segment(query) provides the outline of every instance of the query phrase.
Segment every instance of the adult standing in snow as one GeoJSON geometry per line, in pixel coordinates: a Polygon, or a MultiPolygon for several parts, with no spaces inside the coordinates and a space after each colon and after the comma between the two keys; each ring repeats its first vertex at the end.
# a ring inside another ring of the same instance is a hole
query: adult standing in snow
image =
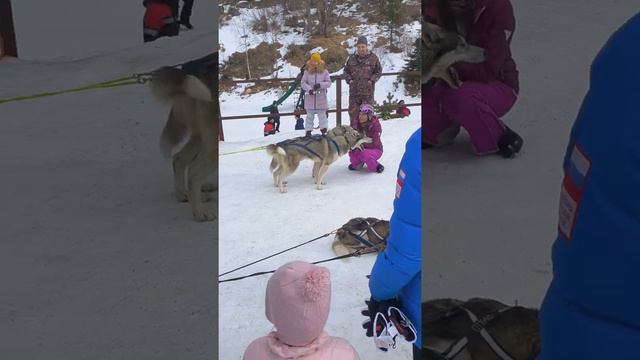
{"type": "Polygon", "coordinates": [[[370,318],[363,326],[367,329],[367,336],[373,336],[373,325],[377,313],[387,314],[389,306],[398,306],[407,316],[414,326],[416,331],[416,340],[414,344],[413,359],[421,359],[422,328],[421,323],[421,291],[422,287],[421,274],[422,261],[421,256],[422,239],[421,232],[421,189],[422,185],[421,174],[422,163],[421,158],[421,131],[417,129],[407,142],[404,154],[400,164],[397,176],[394,210],[390,220],[390,230],[385,251],[379,254],[371,272],[369,287],[372,296],[367,303],[368,309],[362,313],[370,318]]]}
{"type": "Polygon", "coordinates": [[[461,125],[469,134],[476,154],[481,155],[497,153],[506,158],[512,157],[520,151],[523,144],[523,139],[502,122],[501,118],[511,109],[517,100],[519,89],[519,80],[516,64],[512,57],[510,45],[515,27],[515,17],[510,0],[437,0],[427,4],[423,10],[427,21],[436,23],[447,31],[458,33],[470,44],[484,48],[486,52],[486,61],[475,64],[461,62],[451,67],[450,71],[459,88],[451,88],[439,81],[432,87],[423,87],[422,102],[422,131],[426,147],[447,145],[458,135],[461,125]]]}
{"type": "Polygon", "coordinates": [[[537,360],[573,359],[637,359],[640,336],[640,289],[637,282],[640,276],[640,144],[638,137],[640,130],[637,82],[640,77],[640,47],[640,14],[637,14],[613,34],[593,62],[591,68],[590,86],[572,129],[564,160],[564,177],[561,188],[558,234],[553,247],[553,277],[540,312],[541,350],[537,360]]]}
{"type": "Polygon", "coordinates": [[[358,121],[355,125],[354,128],[368,137],[373,141],[370,143],[364,143],[362,149],[354,149],[349,152],[350,163],[347,168],[350,170],[359,170],[366,164],[368,171],[373,172],[382,173],[384,169],[383,165],[378,162],[383,154],[383,146],[381,140],[381,135],[382,129],[379,120],[374,114],[374,110],[372,106],[368,104],[362,104],[358,117],[358,121]]]}
{"type": "Polygon", "coordinates": [[[320,130],[323,136],[327,133],[328,123],[326,114],[328,107],[327,94],[327,90],[331,85],[331,81],[329,73],[325,68],[325,64],[319,53],[315,52],[311,56],[306,65],[306,69],[301,80],[301,87],[305,93],[304,104],[307,115],[305,125],[305,136],[310,138],[314,125],[314,119],[316,114],[318,117],[320,130]]]}
{"type": "Polygon", "coordinates": [[[358,360],[359,356],[353,347],[344,339],[328,335],[324,330],[330,312],[331,290],[330,274],[327,268],[300,261],[294,261],[281,266],[268,281],[265,300],[266,317],[277,329],[266,336],[255,340],[247,347],[242,360],[282,360],[286,359],[315,360],[358,360]]]}
{"type": "Polygon", "coordinates": [[[192,13],[193,6],[194,0],[183,0],[183,5],[182,9],[180,13],[180,18],[179,23],[189,29],[193,29],[193,25],[191,24],[190,20],[192,13]]]}
{"type": "Polygon", "coordinates": [[[176,36],[179,32],[179,25],[173,12],[172,8],[172,4],[170,0],[144,0],[143,3],[146,9],[143,21],[143,38],[144,42],[149,42],[165,36],[176,36]]]}
{"type": "Polygon", "coordinates": [[[353,126],[357,123],[358,111],[362,104],[374,104],[374,100],[375,84],[379,79],[382,73],[382,68],[378,57],[373,53],[369,51],[366,36],[360,36],[357,41],[356,48],[356,53],[350,55],[344,68],[343,75],[346,82],[349,86],[349,109],[350,121],[353,126]]]}

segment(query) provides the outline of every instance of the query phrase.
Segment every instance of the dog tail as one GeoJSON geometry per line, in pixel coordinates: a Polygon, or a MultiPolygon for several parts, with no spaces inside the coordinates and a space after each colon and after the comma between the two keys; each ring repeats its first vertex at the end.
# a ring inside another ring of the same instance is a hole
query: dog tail
{"type": "Polygon", "coordinates": [[[188,74],[179,69],[171,67],[162,67],[152,73],[150,84],[151,90],[154,97],[161,102],[168,103],[172,102],[176,96],[187,96],[198,100],[211,102],[213,101],[212,92],[205,84],[196,77],[188,74]]]}
{"type": "Polygon", "coordinates": [[[165,158],[169,158],[172,153],[174,148],[184,139],[187,134],[188,130],[185,124],[179,121],[175,115],[172,109],[161,135],[160,140],[160,148],[162,153],[165,158]]]}
{"type": "Polygon", "coordinates": [[[271,144],[266,147],[267,153],[271,156],[279,155],[282,156],[286,156],[286,152],[283,148],[279,146],[274,144],[271,144]]]}
{"type": "MultiPolygon", "coordinates": [[[[332,249],[336,256],[342,256],[346,255],[350,253],[349,249],[341,242],[337,239],[336,238],[332,244],[332,249]]],[[[345,258],[341,260],[347,261],[350,259],[349,258],[345,258]]]]}

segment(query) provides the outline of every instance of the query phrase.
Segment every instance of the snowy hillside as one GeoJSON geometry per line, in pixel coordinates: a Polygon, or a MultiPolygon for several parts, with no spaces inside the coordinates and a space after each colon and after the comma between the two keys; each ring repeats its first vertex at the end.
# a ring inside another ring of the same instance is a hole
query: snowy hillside
{"type": "MultiPolygon", "coordinates": [[[[341,11],[342,16],[350,16],[361,22],[355,29],[357,35],[365,35],[370,43],[370,48],[380,59],[384,72],[401,72],[409,53],[413,50],[413,43],[420,35],[420,24],[417,20],[404,25],[397,31],[402,35],[397,41],[405,51],[398,53],[389,52],[387,47],[376,47],[371,45],[377,38],[386,36],[385,26],[368,23],[350,6],[341,11]]],[[[248,25],[261,9],[237,9],[241,13],[222,25],[219,32],[221,47],[225,50],[221,54],[220,60],[223,65],[231,54],[244,51],[244,40],[240,37],[246,35],[248,48],[255,48],[261,41],[270,40],[269,34],[253,32],[248,25]]],[[[225,116],[262,113],[262,106],[268,106],[286,91],[273,89],[258,92],[250,95],[243,95],[246,88],[254,84],[240,84],[230,91],[220,92],[221,114],[225,116]]],[[[298,45],[305,44],[309,36],[283,24],[277,42],[282,45],[279,49],[279,58],[274,66],[277,70],[265,78],[293,78],[300,72],[300,68],[293,65],[285,59],[289,45],[294,44],[298,45]]],[[[247,140],[261,136],[264,119],[224,120],[225,140],[230,141],[247,140]]],[[[383,76],[376,85],[375,99],[380,104],[390,92],[396,100],[404,99],[406,103],[420,102],[419,97],[406,96],[403,83],[397,84],[398,80],[397,76],[383,76]]],[[[300,91],[295,91],[279,108],[280,112],[292,112],[300,91]]],[[[329,107],[335,109],[336,99],[335,81],[328,92],[329,107]]],[[[347,52],[354,53],[357,36],[347,36],[345,40],[348,44],[347,52]]],[[[348,86],[342,83],[342,107],[348,107],[348,86]]],[[[292,117],[282,119],[284,127],[295,123],[292,117]]],[[[347,32],[345,28],[337,26],[334,32],[341,34],[347,32]]],[[[342,69],[332,72],[332,76],[342,74],[342,69]]],[[[323,47],[316,47],[314,51],[324,51],[323,47]]]]}
{"type": "MultiPolygon", "coordinates": [[[[2,166],[0,201],[3,205],[0,219],[0,281],[4,287],[0,299],[0,344],[3,359],[215,359],[216,351],[214,270],[209,262],[216,252],[217,223],[193,223],[189,206],[174,201],[170,162],[163,159],[158,146],[159,136],[170,109],[152,99],[148,86],[133,85],[114,89],[88,91],[0,105],[0,162],[2,166]]],[[[14,1],[18,36],[34,35],[31,44],[23,38],[25,57],[30,53],[38,60],[0,60],[0,99],[90,84],[151,70],[162,65],[181,63],[210,53],[217,42],[214,24],[204,25],[204,18],[215,19],[215,13],[197,15],[193,23],[202,27],[179,37],[142,45],[139,18],[132,34],[111,31],[129,14],[140,15],[141,1],[117,1],[91,8],[102,13],[94,23],[89,18],[74,23],[72,9],[87,11],[87,2],[68,1],[63,5],[40,1],[14,1]],[[51,56],[70,55],[63,59],[41,60],[46,55],[35,50],[55,48],[56,33],[71,37],[51,56]],[[54,18],[56,25],[44,21],[47,16],[54,18]],[[101,27],[103,20],[115,27],[101,27]],[[22,2],[30,6],[28,16],[22,2]]],[[[197,2],[193,11],[205,10],[197,2]]]]}

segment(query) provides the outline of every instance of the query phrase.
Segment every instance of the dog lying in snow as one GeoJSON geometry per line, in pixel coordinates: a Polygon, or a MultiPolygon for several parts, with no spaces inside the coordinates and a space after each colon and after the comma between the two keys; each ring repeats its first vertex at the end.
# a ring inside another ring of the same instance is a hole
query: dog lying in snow
{"type": "Polygon", "coordinates": [[[452,299],[436,299],[427,301],[422,304],[423,350],[422,360],[533,360],[540,351],[540,340],[538,318],[538,310],[517,306],[512,307],[494,300],[478,298],[474,298],[467,301],[452,299]]]}

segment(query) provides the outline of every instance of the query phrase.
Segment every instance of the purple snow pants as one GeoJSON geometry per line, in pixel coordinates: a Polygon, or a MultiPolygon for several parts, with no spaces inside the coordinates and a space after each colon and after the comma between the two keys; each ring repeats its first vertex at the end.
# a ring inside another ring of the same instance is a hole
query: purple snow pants
{"type": "Polygon", "coordinates": [[[442,133],[454,126],[461,126],[468,132],[475,152],[479,155],[494,153],[498,150],[498,142],[504,131],[505,127],[500,118],[510,110],[517,100],[517,95],[513,89],[498,80],[489,83],[471,82],[465,82],[457,89],[452,89],[444,85],[430,88],[422,92],[422,141],[437,147],[442,133]]]}
{"type": "Polygon", "coordinates": [[[365,163],[369,172],[375,172],[378,163],[377,160],[380,159],[383,153],[380,149],[364,149],[362,150],[353,150],[349,152],[349,156],[351,165],[355,168],[359,168],[365,163]]]}

